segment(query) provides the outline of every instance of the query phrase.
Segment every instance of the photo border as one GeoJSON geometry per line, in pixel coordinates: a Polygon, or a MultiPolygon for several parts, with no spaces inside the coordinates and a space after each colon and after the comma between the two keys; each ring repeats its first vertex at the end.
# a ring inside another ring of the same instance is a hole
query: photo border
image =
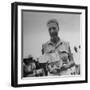
{"type": "Polygon", "coordinates": [[[87,39],[88,35],[88,7],[86,6],[81,6],[67,5],[51,4],[35,3],[31,3],[19,2],[15,2],[11,4],[11,84],[13,87],[17,87],[30,86],[34,86],[49,85],[54,85],[63,84],[67,84],[82,83],[87,83],[88,81],[88,37],[87,39]],[[34,6],[39,7],[37,6],[42,7],[46,7],[61,8],[68,8],[77,9],[81,9],[85,10],[85,80],[72,81],[56,82],[39,83],[25,84],[18,84],[18,6],[21,6],[19,5],[26,6],[34,6]]]}

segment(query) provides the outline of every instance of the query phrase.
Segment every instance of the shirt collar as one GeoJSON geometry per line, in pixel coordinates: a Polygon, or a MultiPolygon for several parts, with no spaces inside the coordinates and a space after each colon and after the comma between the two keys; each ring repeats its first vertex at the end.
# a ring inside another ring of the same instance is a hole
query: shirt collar
{"type": "MultiPolygon", "coordinates": [[[[61,45],[63,43],[62,39],[59,38],[59,40],[57,44],[55,46],[61,45]]],[[[50,39],[49,45],[54,45],[54,44],[50,39]]]]}

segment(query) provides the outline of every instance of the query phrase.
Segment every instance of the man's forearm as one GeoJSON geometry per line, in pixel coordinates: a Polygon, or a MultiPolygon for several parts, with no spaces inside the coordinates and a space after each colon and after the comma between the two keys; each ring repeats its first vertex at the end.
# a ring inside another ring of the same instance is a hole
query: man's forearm
{"type": "Polygon", "coordinates": [[[71,61],[65,66],[68,68],[69,68],[75,65],[76,64],[72,61],[71,61]]]}

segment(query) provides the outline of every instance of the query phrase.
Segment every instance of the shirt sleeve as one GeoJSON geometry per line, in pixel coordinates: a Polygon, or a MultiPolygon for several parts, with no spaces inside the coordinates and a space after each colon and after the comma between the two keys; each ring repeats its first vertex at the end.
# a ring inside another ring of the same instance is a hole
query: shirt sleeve
{"type": "Polygon", "coordinates": [[[42,54],[47,53],[53,52],[55,48],[47,43],[46,43],[42,45],[42,54]]]}
{"type": "Polygon", "coordinates": [[[44,52],[44,43],[42,46],[42,50],[41,51],[43,56],[44,52]]]}
{"type": "Polygon", "coordinates": [[[72,52],[71,51],[70,44],[68,42],[68,51],[69,51],[68,55],[69,53],[68,57],[70,61],[74,61],[72,52]]]}

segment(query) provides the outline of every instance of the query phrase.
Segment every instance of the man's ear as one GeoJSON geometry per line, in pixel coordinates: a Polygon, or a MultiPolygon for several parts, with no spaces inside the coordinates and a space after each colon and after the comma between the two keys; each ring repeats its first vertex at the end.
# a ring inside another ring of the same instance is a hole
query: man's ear
{"type": "Polygon", "coordinates": [[[44,53],[44,49],[42,47],[42,56],[44,53]]]}

